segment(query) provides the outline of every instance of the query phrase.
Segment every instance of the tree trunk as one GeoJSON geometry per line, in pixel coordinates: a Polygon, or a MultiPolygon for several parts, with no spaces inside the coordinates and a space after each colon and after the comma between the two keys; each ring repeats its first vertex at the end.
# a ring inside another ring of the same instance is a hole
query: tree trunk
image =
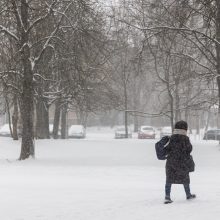
{"type": "Polygon", "coordinates": [[[48,139],[50,138],[49,127],[49,110],[47,104],[44,103],[43,100],[39,99],[37,102],[36,109],[36,138],[43,139],[48,139]]]}
{"type": "Polygon", "coordinates": [[[125,116],[124,114],[125,119],[124,117],[125,123],[125,138],[128,138],[128,113],[125,109],[125,114],[124,112],[125,116]]]}
{"type": "MultiPolygon", "coordinates": [[[[133,107],[134,111],[135,110],[139,109],[140,103],[140,93],[139,89],[137,89],[136,81],[135,81],[133,90],[134,90],[133,96],[134,94],[133,100],[134,109],[133,107]]],[[[136,115],[133,116],[134,120],[134,132],[138,132],[139,126],[139,117],[136,115]]],[[[135,78],[134,80],[136,80],[135,78]]]]}
{"type": "Polygon", "coordinates": [[[50,135],[49,122],[49,107],[47,103],[46,103],[44,107],[44,117],[45,121],[44,122],[45,136],[46,139],[50,139],[50,135]]]}
{"type": "Polygon", "coordinates": [[[209,125],[211,113],[211,108],[209,108],[208,113],[208,114],[205,126],[205,132],[207,132],[209,125]]]}
{"type": "Polygon", "coordinates": [[[173,132],[174,126],[174,104],[173,97],[171,93],[169,87],[168,89],[168,93],[170,101],[170,121],[172,130],[173,132]]]}
{"type": "MultiPolygon", "coordinates": [[[[29,158],[30,156],[34,157],[35,153],[34,151],[33,134],[33,73],[30,56],[31,57],[30,53],[29,40],[28,33],[24,30],[28,28],[28,5],[26,1],[27,0],[21,0],[20,5],[21,16],[22,24],[20,27],[20,36],[21,40],[20,41],[21,45],[20,46],[21,62],[23,70],[22,94],[21,95],[21,107],[22,125],[23,129],[22,134],[22,140],[20,158],[18,159],[23,160],[29,158]]],[[[17,22],[20,23],[19,18],[17,18],[17,22]]]]}
{"type": "Polygon", "coordinates": [[[175,93],[175,123],[180,120],[181,116],[180,107],[180,99],[179,94],[178,90],[179,92],[179,88],[178,83],[180,82],[176,82],[176,83],[175,87],[176,85],[175,93]]]}
{"type": "Polygon", "coordinates": [[[218,0],[216,0],[217,11],[216,12],[216,39],[219,43],[216,43],[216,57],[217,59],[216,68],[218,76],[217,78],[218,94],[218,106],[219,104],[218,109],[218,120],[217,125],[219,129],[220,127],[220,120],[219,122],[220,115],[220,1],[218,0]]]}
{"type": "Polygon", "coordinates": [[[53,137],[54,139],[58,139],[59,135],[58,133],[59,131],[60,115],[61,109],[61,104],[60,99],[58,99],[55,104],[55,111],[54,115],[53,130],[53,137]]]}
{"type": "Polygon", "coordinates": [[[139,122],[138,117],[136,114],[134,117],[134,132],[138,132],[139,126],[139,122]]]}
{"type": "Polygon", "coordinates": [[[185,115],[184,113],[185,117],[185,121],[188,122],[189,114],[189,109],[188,106],[185,110],[185,115]]]}
{"type": "MultiPolygon", "coordinates": [[[[218,113],[217,118],[217,128],[220,128],[220,119],[219,121],[220,117],[220,76],[218,76],[217,79],[218,93],[218,111],[217,115],[218,113]]],[[[219,70],[217,71],[219,71],[218,75],[220,75],[220,67],[219,70]]],[[[219,60],[220,58],[220,57],[218,58],[219,60]]]]}
{"type": "Polygon", "coordinates": [[[67,137],[67,105],[63,105],[62,107],[61,120],[61,139],[66,139],[67,137]]]}
{"type": "Polygon", "coordinates": [[[35,151],[34,153],[33,134],[33,90],[32,86],[33,86],[31,78],[31,70],[29,73],[28,69],[29,69],[25,64],[24,74],[25,76],[23,84],[23,92],[21,98],[21,107],[22,125],[23,129],[22,134],[22,143],[20,156],[20,160],[23,160],[29,158],[30,156],[34,157],[35,151]]]}
{"type": "Polygon", "coordinates": [[[200,133],[200,118],[199,113],[196,117],[197,121],[196,119],[196,134],[199,135],[200,133]]]}
{"type": "Polygon", "coordinates": [[[87,126],[88,112],[83,112],[81,113],[82,115],[82,124],[84,127],[85,129],[87,126]]]}
{"type": "Polygon", "coordinates": [[[7,96],[8,95],[5,95],[6,109],[6,110],[8,117],[9,130],[10,130],[11,137],[13,137],[13,133],[11,125],[11,118],[10,109],[9,102],[7,96]]]}
{"type": "Polygon", "coordinates": [[[18,108],[18,104],[17,95],[14,95],[13,103],[14,105],[14,111],[12,117],[13,133],[13,138],[14,140],[18,140],[18,121],[19,117],[18,108]]]}
{"type": "Polygon", "coordinates": [[[44,132],[41,127],[42,125],[43,118],[42,107],[42,102],[39,100],[38,99],[36,106],[36,121],[35,136],[37,139],[42,139],[44,135],[44,132]]]}
{"type": "Polygon", "coordinates": [[[127,112],[128,108],[127,110],[128,105],[127,94],[127,90],[126,85],[125,83],[124,92],[125,104],[124,108],[125,107],[124,119],[125,127],[125,137],[128,138],[128,110],[127,112]]]}

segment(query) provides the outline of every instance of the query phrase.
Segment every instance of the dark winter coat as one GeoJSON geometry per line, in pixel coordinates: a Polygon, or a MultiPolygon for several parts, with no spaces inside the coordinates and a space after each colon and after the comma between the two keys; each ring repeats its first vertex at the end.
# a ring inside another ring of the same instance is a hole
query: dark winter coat
{"type": "Polygon", "coordinates": [[[190,182],[189,171],[186,162],[189,157],[192,150],[192,146],[189,139],[186,135],[180,134],[173,134],[170,139],[170,143],[166,146],[167,159],[166,164],[166,181],[167,183],[178,184],[189,184],[190,182]]]}

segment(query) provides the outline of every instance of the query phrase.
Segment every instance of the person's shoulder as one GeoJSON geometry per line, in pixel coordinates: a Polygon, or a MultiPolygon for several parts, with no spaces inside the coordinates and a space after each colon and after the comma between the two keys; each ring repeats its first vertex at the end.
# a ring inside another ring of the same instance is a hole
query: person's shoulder
{"type": "Polygon", "coordinates": [[[191,144],[190,138],[187,136],[186,137],[186,142],[190,144],[191,144]]]}
{"type": "Polygon", "coordinates": [[[186,136],[186,138],[190,143],[190,137],[188,136],[186,136]]]}
{"type": "Polygon", "coordinates": [[[184,135],[177,134],[173,134],[170,139],[170,142],[173,143],[186,143],[186,144],[190,143],[190,140],[188,136],[184,135]]]}

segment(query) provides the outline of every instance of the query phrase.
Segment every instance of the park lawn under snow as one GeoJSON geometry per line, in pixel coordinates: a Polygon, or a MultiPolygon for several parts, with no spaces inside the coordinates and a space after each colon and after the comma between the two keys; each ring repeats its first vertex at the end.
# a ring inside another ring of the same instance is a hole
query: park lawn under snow
{"type": "Polygon", "coordinates": [[[31,159],[24,161],[17,161],[20,151],[20,143],[7,138],[0,138],[0,220],[7,220],[122,220],[166,220],[170,219],[205,220],[209,219],[216,220],[220,218],[220,149],[217,141],[192,141],[194,148],[193,154],[196,164],[196,172],[191,174],[191,184],[192,192],[197,194],[197,199],[193,201],[186,201],[182,185],[174,185],[172,189],[172,197],[174,203],[167,205],[163,205],[164,193],[165,172],[164,167],[166,161],[157,161],[154,146],[156,140],[139,140],[134,138],[127,140],[114,140],[112,135],[99,134],[94,136],[90,134],[86,140],[71,139],[67,140],[36,140],[36,160],[31,159]]]}

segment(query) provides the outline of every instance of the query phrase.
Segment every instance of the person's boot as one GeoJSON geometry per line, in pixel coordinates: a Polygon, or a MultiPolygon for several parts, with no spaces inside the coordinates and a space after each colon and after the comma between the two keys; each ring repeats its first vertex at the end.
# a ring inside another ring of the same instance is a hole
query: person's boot
{"type": "Polygon", "coordinates": [[[187,196],[187,200],[191,200],[196,198],[196,195],[195,194],[191,194],[187,196]]]}
{"type": "Polygon", "coordinates": [[[168,204],[173,202],[170,197],[166,196],[164,202],[164,204],[168,204]]]}

